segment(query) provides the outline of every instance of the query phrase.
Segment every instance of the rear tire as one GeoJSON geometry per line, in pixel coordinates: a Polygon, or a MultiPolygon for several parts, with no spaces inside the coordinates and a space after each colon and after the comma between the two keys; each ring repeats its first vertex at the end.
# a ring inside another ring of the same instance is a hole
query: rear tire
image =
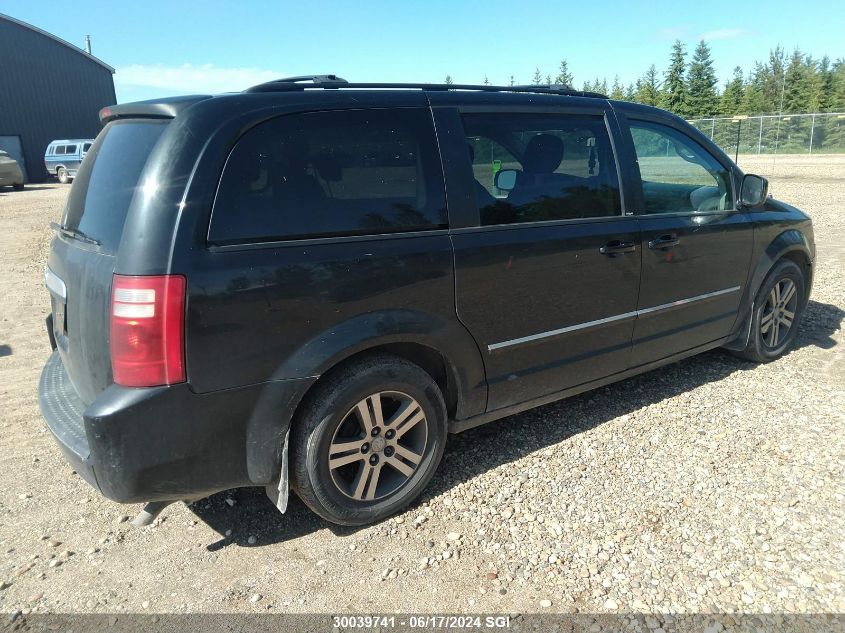
{"type": "Polygon", "coordinates": [[[386,354],[375,354],[340,369],[307,397],[291,429],[291,483],[294,491],[312,511],[332,523],[351,526],[363,525],[384,519],[410,504],[430,481],[443,455],[447,431],[447,415],[443,396],[431,376],[415,364],[402,358],[386,354]]]}
{"type": "Polygon", "coordinates": [[[806,304],[804,274],[800,267],[791,260],[785,259],[777,263],[766,277],[754,300],[754,309],[748,343],[745,349],[736,354],[742,358],[759,363],[771,362],[783,356],[795,340],[803,311],[806,304]]]}
{"type": "Polygon", "coordinates": [[[62,167],[58,168],[56,173],[58,181],[62,184],[67,184],[70,180],[68,173],[66,169],[62,167]]]}
{"type": "Polygon", "coordinates": [[[14,183],[13,185],[13,189],[16,191],[20,191],[24,189],[24,183],[14,183]]]}

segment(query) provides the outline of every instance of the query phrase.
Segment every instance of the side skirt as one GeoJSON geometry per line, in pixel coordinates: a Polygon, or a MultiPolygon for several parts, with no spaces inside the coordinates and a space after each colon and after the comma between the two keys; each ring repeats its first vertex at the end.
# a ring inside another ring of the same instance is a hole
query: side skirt
{"type": "Polygon", "coordinates": [[[725,337],[698,347],[643,365],[638,366],[603,378],[543,396],[539,398],[513,405],[461,420],[452,420],[449,424],[449,433],[459,433],[493,421],[553,402],[570,397],[658,368],[721,346],[732,337],[725,337]]]}

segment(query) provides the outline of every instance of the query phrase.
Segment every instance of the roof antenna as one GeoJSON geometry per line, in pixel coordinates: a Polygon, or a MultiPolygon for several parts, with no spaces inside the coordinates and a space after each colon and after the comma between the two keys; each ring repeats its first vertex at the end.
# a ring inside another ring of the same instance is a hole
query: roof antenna
{"type": "Polygon", "coordinates": [[[91,40],[90,35],[86,34],[84,37],[85,45],[85,49],[86,53],[90,55],[92,54],[91,49],[91,40]]]}

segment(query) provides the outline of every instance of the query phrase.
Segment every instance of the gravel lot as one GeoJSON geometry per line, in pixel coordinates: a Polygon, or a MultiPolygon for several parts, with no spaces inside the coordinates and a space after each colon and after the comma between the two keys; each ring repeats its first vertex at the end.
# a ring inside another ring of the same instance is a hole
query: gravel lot
{"type": "Polygon", "coordinates": [[[422,501],[400,517],[356,531],[330,528],[295,501],[282,518],[258,490],[231,491],[189,506],[172,505],[151,528],[131,528],[126,520],[140,509],[105,501],[70,471],[42,423],[36,401],[37,377],[50,351],[44,325],[49,303],[41,282],[50,235],[47,223],[58,219],[68,187],[35,184],[23,192],[0,191],[0,249],[4,255],[0,280],[0,387],[3,405],[0,421],[0,612],[382,612],[386,611],[547,612],[845,612],[845,338],[841,329],[845,312],[845,156],[741,159],[742,168],[771,176],[773,195],[807,210],[814,218],[819,255],[815,284],[795,350],[779,362],[757,367],[718,350],[617,384],[452,437],[443,464],[422,501]]]}

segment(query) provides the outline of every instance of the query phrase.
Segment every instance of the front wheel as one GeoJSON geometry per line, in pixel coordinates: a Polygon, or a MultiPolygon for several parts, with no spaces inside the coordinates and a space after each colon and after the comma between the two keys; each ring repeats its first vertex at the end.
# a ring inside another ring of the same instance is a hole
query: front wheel
{"type": "Polygon", "coordinates": [[[783,260],[777,264],[765,279],[755,299],[750,335],[746,349],[739,353],[741,357],[756,362],[768,362],[780,358],[794,341],[797,334],[799,322],[805,305],[805,281],[803,272],[797,264],[790,260],[783,260]]]}
{"type": "Polygon", "coordinates": [[[67,184],[70,180],[69,174],[65,168],[59,167],[56,173],[58,181],[62,184],[67,184]]]}
{"type": "Polygon", "coordinates": [[[342,525],[362,525],[386,518],[411,503],[430,481],[442,457],[447,433],[446,407],[440,390],[430,375],[410,361],[390,355],[378,354],[346,366],[308,397],[291,430],[291,481],[294,491],[314,512],[330,522],[342,525]]]}

